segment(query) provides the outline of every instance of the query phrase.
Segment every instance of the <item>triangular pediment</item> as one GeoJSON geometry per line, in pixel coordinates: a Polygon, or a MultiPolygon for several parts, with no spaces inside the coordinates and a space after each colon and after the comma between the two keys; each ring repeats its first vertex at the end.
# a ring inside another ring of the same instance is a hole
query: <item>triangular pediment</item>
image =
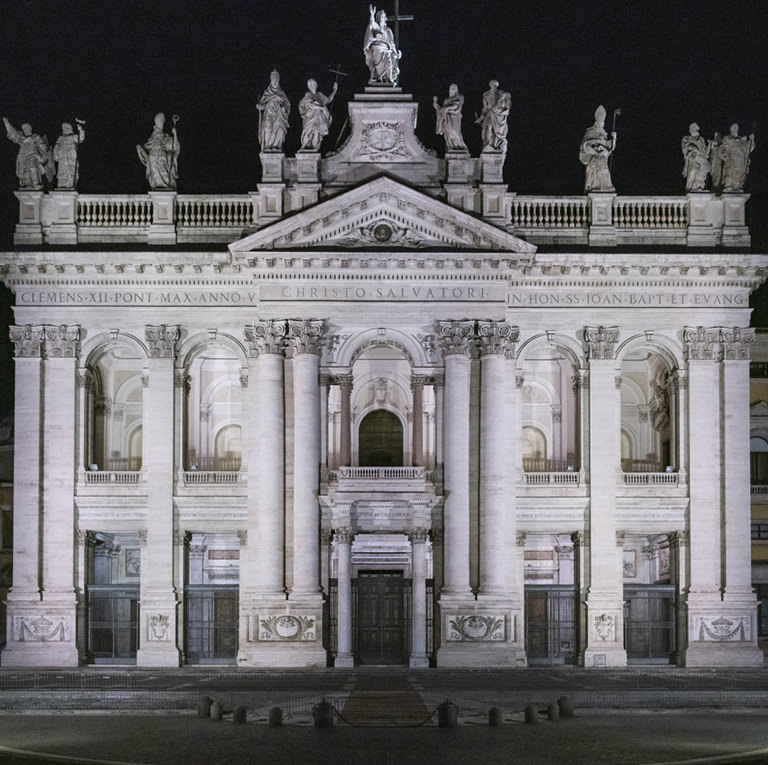
{"type": "Polygon", "coordinates": [[[331,249],[385,250],[400,249],[453,249],[465,251],[513,252],[532,255],[536,247],[485,221],[388,177],[379,177],[360,186],[327,199],[269,225],[229,246],[232,255],[262,250],[331,249]]]}

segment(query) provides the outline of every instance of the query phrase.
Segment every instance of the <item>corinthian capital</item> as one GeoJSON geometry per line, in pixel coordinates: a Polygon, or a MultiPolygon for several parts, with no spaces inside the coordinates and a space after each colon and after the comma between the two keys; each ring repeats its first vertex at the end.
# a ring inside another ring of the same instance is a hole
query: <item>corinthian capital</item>
{"type": "Polygon", "coordinates": [[[721,329],[721,338],[723,357],[726,360],[750,360],[750,346],[754,339],[754,331],[748,328],[744,328],[735,327],[721,329]]]}
{"type": "Polygon", "coordinates": [[[442,348],[444,356],[449,355],[462,355],[467,356],[470,354],[471,344],[474,337],[474,321],[463,321],[452,320],[448,321],[437,321],[436,326],[438,335],[442,348]]]}
{"type": "Polygon", "coordinates": [[[619,330],[616,326],[611,327],[597,326],[598,327],[584,326],[584,339],[587,345],[590,359],[603,360],[609,360],[614,358],[615,352],[615,345],[618,341],[619,337],[619,330]]]}
{"type": "Polygon", "coordinates": [[[78,347],[77,347],[80,335],[80,329],[79,325],[60,325],[56,326],[46,326],[44,334],[44,351],[47,358],[73,358],[77,355],[78,347]]]}
{"type": "Polygon", "coordinates": [[[289,340],[293,346],[294,354],[312,354],[319,355],[322,349],[323,337],[322,337],[325,324],[325,320],[288,320],[288,332],[289,340]]]}
{"type": "Polygon", "coordinates": [[[286,322],[281,320],[267,320],[252,323],[244,328],[244,336],[249,348],[249,356],[256,357],[263,354],[271,354],[282,355],[284,350],[286,331],[286,322]]]}
{"type": "Polygon", "coordinates": [[[515,345],[519,338],[519,328],[509,325],[504,322],[488,321],[477,321],[477,330],[479,345],[481,355],[502,355],[506,358],[514,358],[515,345]]]}
{"type": "Polygon", "coordinates": [[[687,359],[692,360],[715,360],[719,357],[720,349],[720,333],[718,328],[706,328],[702,326],[696,327],[686,327],[683,334],[684,346],[684,353],[687,359]]]}
{"type": "Polygon", "coordinates": [[[153,358],[174,358],[176,348],[176,344],[180,336],[180,329],[178,325],[145,325],[145,337],[150,347],[150,356],[153,358]]]}
{"type": "Polygon", "coordinates": [[[18,358],[42,358],[42,344],[45,326],[35,326],[27,324],[28,325],[10,326],[9,331],[9,336],[15,347],[15,356],[18,358]]]}

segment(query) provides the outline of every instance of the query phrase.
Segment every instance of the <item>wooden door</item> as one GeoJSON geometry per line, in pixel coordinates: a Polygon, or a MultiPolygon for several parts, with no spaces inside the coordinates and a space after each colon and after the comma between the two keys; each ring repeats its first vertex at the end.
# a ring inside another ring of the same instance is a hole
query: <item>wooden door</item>
{"type": "Polygon", "coordinates": [[[364,664],[405,664],[404,617],[404,585],[402,572],[361,572],[358,577],[357,610],[358,650],[360,661],[364,664]]]}

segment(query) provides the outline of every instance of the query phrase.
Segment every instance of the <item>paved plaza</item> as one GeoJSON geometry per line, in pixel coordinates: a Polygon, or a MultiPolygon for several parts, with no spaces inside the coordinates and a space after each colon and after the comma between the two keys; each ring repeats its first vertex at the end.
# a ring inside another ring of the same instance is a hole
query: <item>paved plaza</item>
{"type": "Polygon", "coordinates": [[[407,669],[243,671],[212,668],[149,671],[108,668],[76,670],[0,670],[0,762],[8,764],[53,761],[161,764],[239,762],[280,763],[467,763],[482,760],[528,763],[575,763],[768,762],[768,671],[682,670],[668,667],[598,671],[573,668],[519,671],[435,670],[416,671],[407,669]],[[550,721],[543,710],[563,694],[574,701],[575,717],[550,721]],[[335,707],[333,729],[314,728],[313,707],[325,698],[335,707]],[[447,699],[459,709],[456,729],[439,728],[436,708],[447,699]],[[228,714],[221,720],[197,717],[197,703],[205,697],[220,702],[228,714]],[[523,710],[528,703],[542,711],[537,724],[525,724],[523,710]],[[268,727],[268,715],[274,705],[283,709],[283,726],[268,727]],[[503,726],[489,726],[487,716],[492,706],[503,710],[503,726]],[[231,711],[237,706],[247,707],[246,724],[234,725],[231,711]]]}

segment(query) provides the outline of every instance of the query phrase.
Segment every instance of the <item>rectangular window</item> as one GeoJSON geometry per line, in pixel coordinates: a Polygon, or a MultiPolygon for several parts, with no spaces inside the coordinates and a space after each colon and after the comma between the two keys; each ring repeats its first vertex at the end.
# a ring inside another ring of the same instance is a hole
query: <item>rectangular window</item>
{"type": "Polygon", "coordinates": [[[751,540],[768,540],[768,523],[751,523],[751,540]]]}

